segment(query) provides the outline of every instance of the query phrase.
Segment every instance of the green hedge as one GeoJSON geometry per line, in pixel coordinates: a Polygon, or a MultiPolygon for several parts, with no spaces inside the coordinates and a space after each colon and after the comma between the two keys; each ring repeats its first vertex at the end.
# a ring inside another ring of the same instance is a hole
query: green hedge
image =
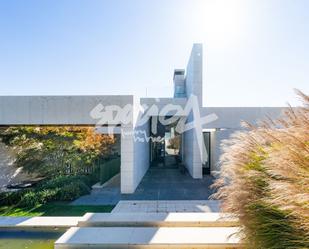
{"type": "Polygon", "coordinates": [[[38,190],[47,189],[53,189],[65,186],[73,182],[77,182],[80,181],[87,185],[87,186],[91,187],[92,183],[89,177],[84,175],[82,176],[60,176],[47,181],[40,184],[37,188],[38,190]]]}
{"type": "Polygon", "coordinates": [[[41,184],[35,188],[13,192],[6,192],[0,194],[0,205],[5,205],[10,206],[14,205],[20,207],[32,207],[52,201],[71,201],[83,195],[90,193],[91,181],[88,176],[62,176],[47,181],[41,184]]]}

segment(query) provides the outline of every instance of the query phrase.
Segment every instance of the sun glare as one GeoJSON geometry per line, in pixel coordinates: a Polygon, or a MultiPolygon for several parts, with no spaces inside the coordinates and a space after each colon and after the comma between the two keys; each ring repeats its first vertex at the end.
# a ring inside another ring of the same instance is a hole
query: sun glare
{"type": "Polygon", "coordinates": [[[244,6],[244,2],[239,0],[218,0],[214,1],[198,1],[194,7],[195,9],[193,18],[197,24],[198,30],[196,30],[198,36],[200,40],[205,41],[208,45],[213,46],[225,46],[227,43],[236,42],[241,35],[244,13],[245,12],[241,10],[244,6]]]}

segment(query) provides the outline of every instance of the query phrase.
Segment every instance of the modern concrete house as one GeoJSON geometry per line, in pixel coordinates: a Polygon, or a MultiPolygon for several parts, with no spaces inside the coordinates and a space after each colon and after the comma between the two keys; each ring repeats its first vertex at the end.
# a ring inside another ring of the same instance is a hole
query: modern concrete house
{"type": "Polygon", "coordinates": [[[111,132],[121,134],[121,193],[133,193],[150,166],[162,169],[184,165],[193,178],[201,178],[205,175],[212,174],[220,170],[219,159],[221,152],[220,145],[223,139],[227,139],[233,132],[242,129],[240,121],[244,120],[253,124],[266,117],[277,117],[281,112],[283,108],[263,107],[203,107],[203,51],[202,44],[194,44],[186,69],[176,69],[173,76],[174,88],[174,95],[170,98],[137,98],[131,95],[77,96],[0,96],[0,125],[91,125],[97,127],[97,132],[104,133],[111,132]]]}

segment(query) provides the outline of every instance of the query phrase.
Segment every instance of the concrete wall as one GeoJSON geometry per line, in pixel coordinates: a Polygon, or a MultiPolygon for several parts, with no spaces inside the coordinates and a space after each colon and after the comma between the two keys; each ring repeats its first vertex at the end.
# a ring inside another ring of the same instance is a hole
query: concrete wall
{"type": "Polygon", "coordinates": [[[149,140],[146,140],[149,138],[150,134],[150,118],[145,124],[139,127],[135,127],[134,131],[136,132],[134,144],[134,189],[137,189],[136,188],[140,182],[147,171],[150,165],[150,147],[149,140]]]}
{"type": "Polygon", "coordinates": [[[285,108],[283,107],[204,107],[201,112],[203,116],[214,113],[218,116],[217,120],[211,123],[204,125],[203,128],[211,129],[216,128],[218,130],[211,132],[211,174],[216,175],[220,170],[220,158],[223,152],[222,147],[222,142],[230,137],[233,133],[244,129],[241,125],[241,121],[245,121],[255,125],[261,122],[266,120],[270,117],[274,119],[279,117],[282,113],[285,108]]]}
{"type": "Polygon", "coordinates": [[[219,118],[215,121],[205,125],[203,125],[203,128],[224,128],[241,129],[241,121],[245,121],[252,124],[256,124],[260,121],[266,120],[269,117],[274,118],[279,117],[282,112],[285,108],[283,107],[203,107],[201,111],[201,115],[204,116],[211,114],[216,114],[219,118]]]}
{"type": "MultiPolygon", "coordinates": [[[[203,125],[202,129],[225,128],[225,130],[218,130],[211,133],[211,166],[212,173],[220,170],[219,159],[222,153],[221,144],[223,140],[228,139],[233,132],[242,129],[241,125],[241,121],[246,121],[252,124],[256,124],[260,121],[264,120],[268,117],[276,118],[282,113],[283,107],[202,107],[203,94],[203,79],[202,74],[203,66],[202,62],[203,56],[202,44],[194,44],[186,70],[186,76],[185,80],[187,97],[189,98],[192,95],[197,96],[200,108],[201,116],[203,117],[210,114],[215,114],[219,117],[216,121],[203,125]]],[[[197,140],[202,134],[201,130],[198,128],[185,132],[183,137],[184,141],[184,153],[185,163],[192,177],[197,178],[202,178],[202,162],[200,153],[203,153],[198,146],[197,140]]],[[[189,115],[188,122],[192,122],[192,116],[189,115]]]]}
{"type": "Polygon", "coordinates": [[[202,178],[202,165],[199,146],[198,148],[196,133],[194,129],[192,130],[187,131],[183,134],[184,144],[184,161],[187,168],[190,174],[193,178],[202,178]]]}
{"type": "MultiPolygon", "coordinates": [[[[186,91],[188,99],[192,94],[198,97],[199,106],[202,106],[202,71],[203,67],[202,62],[203,55],[202,44],[194,44],[187,67],[186,72],[186,77],[185,81],[186,85],[186,91]]],[[[183,136],[184,142],[185,164],[189,172],[193,178],[202,178],[202,163],[200,153],[202,153],[199,148],[197,141],[197,136],[202,136],[202,131],[193,129],[185,132],[183,136]]],[[[189,114],[187,122],[191,122],[193,120],[193,116],[189,114]]]]}
{"type": "Polygon", "coordinates": [[[97,120],[92,118],[90,115],[91,110],[100,103],[105,106],[110,105],[117,105],[122,107],[133,102],[133,96],[127,95],[112,95],[110,96],[0,96],[0,125],[47,125],[51,124],[60,125],[73,124],[71,125],[83,124],[87,125],[96,124],[97,120]]]}
{"type": "Polygon", "coordinates": [[[191,53],[188,64],[187,63],[186,74],[185,82],[186,86],[186,93],[188,98],[189,98],[191,94],[192,94],[198,97],[200,107],[201,106],[203,106],[203,79],[202,75],[203,69],[203,49],[202,44],[194,44],[191,53]]]}
{"type": "Polygon", "coordinates": [[[232,134],[237,131],[239,131],[236,129],[228,129],[224,130],[220,130],[212,132],[211,133],[211,174],[215,176],[220,172],[221,165],[220,164],[220,158],[223,152],[222,142],[227,139],[229,139],[232,134]]]}
{"type": "Polygon", "coordinates": [[[121,175],[120,173],[121,179],[121,193],[133,193],[135,189],[134,186],[133,174],[134,164],[134,140],[132,132],[133,128],[132,124],[127,126],[122,126],[121,130],[121,175]]]}
{"type": "Polygon", "coordinates": [[[149,136],[149,120],[146,124],[140,127],[127,127],[123,128],[121,143],[121,192],[125,194],[133,193],[147,171],[149,167],[149,142],[144,138],[149,136]],[[141,132],[146,132],[145,135],[141,132]]]}
{"type": "MultiPolygon", "coordinates": [[[[149,108],[144,111],[146,111],[148,116],[159,116],[158,113],[160,114],[161,110],[165,112],[166,108],[166,106],[170,106],[170,107],[174,106],[174,107],[178,106],[184,109],[187,102],[187,99],[185,98],[142,98],[140,99],[140,103],[141,105],[145,105],[149,108]],[[150,107],[154,106],[157,108],[152,108],[150,107]]],[[[168,112],[167,115],[171,115],[175,114],[175,112],[168,112]]],[[[181,115],[184,113],[180,112],[179,115],[181,115]]]]}
{"type": "Polygon", "coordinates": [[[133,193],[144,176],[148,169],[150,164],[149,157],[149,139],[148,141],[150,130],[150,118],[143,108],[142,108],[140,99],[134,97],[134,107],[132,120],[132,125],[122,126],[122,140],[123,145],[121,146],[122,150],[121,154],[123,158],[121,172],[121,192],[126,194],[133,193]],[[141,118],[145,116],[146,118],[144,123],[141,122],[141,118]]]}

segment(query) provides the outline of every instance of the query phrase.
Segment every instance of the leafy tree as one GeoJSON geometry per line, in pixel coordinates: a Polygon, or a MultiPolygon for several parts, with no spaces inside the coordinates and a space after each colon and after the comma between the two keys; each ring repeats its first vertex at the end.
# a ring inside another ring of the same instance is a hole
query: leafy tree
{"type": "Polygon", "coordinates": [[[104,157],[108,157],[115,142],[115,137],[106,135],[96,134],[93,127],[71,126],[20,126],[16,127],[9,127],[0,133],[0,137],[3,143],[14,148],[16,152],[16,166],[21,167],[28,172],[37,174],[46,177],[67,174],[75,174],[88,172],[98,158],[104,157]]]}
{"type": "Polygon", "coordinates": [[[167,146],[169,149],[173,149],[175,154],[177,153],[180,147],[180,136],[178,135],[176,136],[172,137],[174,138],[169,139],[169,145],[167,146]]]}

